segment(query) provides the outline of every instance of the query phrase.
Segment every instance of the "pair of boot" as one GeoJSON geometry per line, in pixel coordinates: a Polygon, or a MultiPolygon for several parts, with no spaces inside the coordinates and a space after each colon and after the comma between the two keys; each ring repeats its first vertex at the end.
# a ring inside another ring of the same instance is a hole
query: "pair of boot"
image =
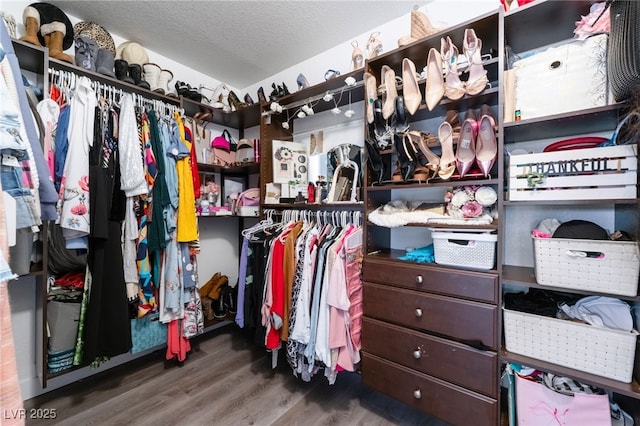
{"type": "Polygon", "coordinates": [[[73,64],[74,62],[73,58],[63,52],[63,42],[66,35],[66,26],[64,22],[59,22],[55,21],[47,24],[40,25],[40,14],[38,10],[31,6],[27,6],[23,13],[23,19],[26,30],[25,35],[19,39],[40,47],[41,45],[38,35],[39,31],[45,41],[45,45],[48,49],[50,57],[73,64]]]}
{"type": "Polygon", "coordinates": [[[170,91],[169,86],[169,82],[173,80],[173,75],[171,71],[162,68],[154,63],[146,63],[142,66],[144,74],[144,79],[149,85],[152,91],[165,95],[175,94],[170,91]]]}
{"type": "Polygon", "coordinates": [[[115,77],[114,70],[114,53],[108,49],[100,48],[95,40],[82,36],[80,36],[75,39],[75,64],[80,67],[89,70],[113,77],[115,77]]]}
{"type": "Polygon", "coordinates": [[[142,73],[142,67],[138,64],[129,64],[126,60],[120,59],[114,60],[115,75],[118,80],[149,90],[150,86],[147,81],[143,80],[142,73]]]}

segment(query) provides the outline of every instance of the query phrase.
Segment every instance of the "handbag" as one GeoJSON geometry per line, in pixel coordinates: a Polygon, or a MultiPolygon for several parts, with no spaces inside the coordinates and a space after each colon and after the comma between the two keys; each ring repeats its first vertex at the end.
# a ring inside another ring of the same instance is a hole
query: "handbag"
{"type": "Polygon", "coordinates": [[[583,40],[572,40],[539,52],[514,62],[513,67],[515,75],[515,111],[519,111],[521,120],[607,105],[609,98],[608,89],[606,52],[608,35],[599,34],[583,40]]]}
{"type": "Polygon", "coordinates": [[[226,128],[221,135],[214,138],[211,142],[211,147],[213,151],[213,163],[217,165],[226,166],[232,165],[236,160],[236,152],[237,144],[226,128]]]}
{"type": "Polygon", "coordinates": [[[611,24],[607,65],[612,94],[616,101],[622,101],[629,98],[640,89],[640,31],[640,2],[614,0],[606,3],[610,6],[610,18],[611,24]]]}
{"type": "Polygon", "coordinates": [[[549,388],[543,384],[522,377],[515,373],[516,389],[516,412],[519,426],[559,425],[568,426],[598,426],[611,424],[609,400],[607,395],[589,394],[577,392],[572,395],[563,394],[549,388]]]}

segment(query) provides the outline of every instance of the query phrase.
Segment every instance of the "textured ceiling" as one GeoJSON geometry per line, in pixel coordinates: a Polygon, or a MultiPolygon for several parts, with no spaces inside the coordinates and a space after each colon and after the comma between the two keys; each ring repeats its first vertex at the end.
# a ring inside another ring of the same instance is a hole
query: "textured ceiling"
{"type": "Polygon", "coordinates": [[[410,11],[416,1],[246,1],[242,0],[228,1],[62,1],[53,0],[54,4],[70,15],[80,19],[99,23],[110,32],[128,40],[137,41],[146,48],[237,88],[244,88],[355,37],[410,11]]]}

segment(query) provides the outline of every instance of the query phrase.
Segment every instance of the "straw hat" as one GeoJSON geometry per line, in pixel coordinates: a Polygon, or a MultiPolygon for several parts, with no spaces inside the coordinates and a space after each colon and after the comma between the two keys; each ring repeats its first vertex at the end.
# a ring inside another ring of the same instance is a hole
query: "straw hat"
{"type": "Polygon", "coordinates": [[[119,45],[116,50],[116,59],[122,59],[131,64],[137,64],[142,65],[149,62],[149,57],[146,49],[136,42],[128,41],[119,45]]]}
{"type": "Polygon", "coordinates": [[[99,48],[110,50],[115,56],[116,50],[114,41],[110,33],[105,28],[94,22],[86,21],[80,21],[74,25],[73,29],[75,38],[82,36],[90,39],[96,42],[99,48]]]}

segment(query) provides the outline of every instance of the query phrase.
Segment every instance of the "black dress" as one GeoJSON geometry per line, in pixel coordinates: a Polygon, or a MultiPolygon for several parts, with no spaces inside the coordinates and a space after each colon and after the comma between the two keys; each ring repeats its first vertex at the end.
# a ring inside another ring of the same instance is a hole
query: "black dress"
{"type": "Polygon", "coordinates": [[[94,143],[89,155],[90,168],[89,173],[91,228],[89,243],[88,264],[92,280],[84,327],[84,351],[83,364],[101,360],[130,351],[132,345],[126,286],[124,278],[121,242],[121,225],[125,215],[125,195],[120,189],[120,179],[117,143],[116,138],[111,136],[111,129],[118,119],[117,111],[106,107],[97,106],[94,134],[94,143]]]}

